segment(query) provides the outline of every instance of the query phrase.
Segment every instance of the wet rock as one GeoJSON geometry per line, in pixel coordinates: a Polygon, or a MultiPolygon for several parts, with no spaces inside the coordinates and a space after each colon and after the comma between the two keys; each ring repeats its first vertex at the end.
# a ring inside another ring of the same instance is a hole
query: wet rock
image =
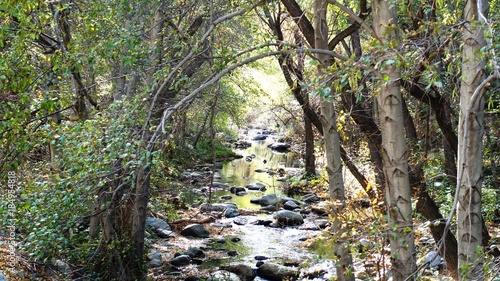
{"type": "Polygon", "coordinates": [[[276,213],[274,217],[275,217],[276,221],[279,225],[286,226],[291,226],[303,224],[304,222],[302,215],[299,213],[287,210],[281,210],[277,212],[276,213]]]}
{"type": "Polygon", "coordinates": [[[220,267],[220,269],[225,270],[231,272],[235,274],[243,281],[250,281],[255,279],[256,275],[255,271],[249,266],[244,264],[238,264],[234,265],[224,265],[220,267]]]}
{"type": "Polygon", "coordinates": [[[168,262],[173,266],[182,266],[189,265],[191,261],[191,258],[188,256],[190,255],[180,255],[175,257],[171,260],[168,262]]]}
{"type": "Polygon", "coordinates": [[[194,276],[189,276],[185,278],[184,281],[197,281],[202,280],[201,278],[194,276]]]}
{"type": "Polygon", "coordinates": [[[157,218],[147,217],[146,220],[146,228],[148,228],[152,230],[158,237],[162,238],[166,238],[170,237],[175,236],[167,222],[161,219],[157,218]]]}
{"type": "Polygon", "coordinates": [[[235,242],[240,242],[241,240],[241,239],[237,237],[234,237],[230,239],[231,241],[237,243],[235,242]]]}
{"type": "Polygon", "coordinates": [[[269,259],[269,257],[259,255],[254,257],[255,260],[259,260],[260,261],[269,259]]]}
{"type": "Polygon", "coordinates": [[[258,173],[266,173],[267,171],[267,169],[256,169],[255,172],[258,173]]]}
{"type": "Polygon", "coordinates": [[[241,192],[237,192],[236,195],[239,196],[243,196],[247,194],[247,192],[245,191],[239,191],[241,192]]]}
{"type": "Polygon", "coordinates": [[[223,195],[225,196],[220,196],[219,199],[222,200],[231,200],[232,198],[232,196],[230,195],[223,195]]]}
{"type": "Polygon", "coordinates": [[[236,194],[237,194],[241,192],[246,192],[246,189],[243,187],[231,187],[230,190],[231,193],[236,194]]]}
{"type": "Polygon", "coordinates": [[[234,208],[233,208],[230,207],[225,210],[224,215],[227,218],[231,218],[239,216],[240,214],[239,215],[239,210],[234,208]]]}
{"type": "Polygon", "coordinates": [[[267,194],[260,198],[258,202],[260,203],[257,203],[263,206],[267,206],[271,205],[274,206],[276,205],[278,201],[276,195],[274,194],[267,194]]]}
{"type": "Polygon", "coordinates": [[[268,135],[263,134],[259,134],[255,136],[251,139],[253,140],[257,140],[258,141],[262,140],[266,140],[268,136],[268,135]]]}
{"type": "Polygon", "coordinates": [[[149,261],[149,264],[151,268],[159,267],[163,265],[162,258],[161,254],[155,251],[156,250],[151,250],[147,257],[149,261]]]}
{"type": "Polygon", "coordinates": [[[259,277],[273,281],[292,280],[296,280],[298,276],[297,269],[283,266],[278,264],[272,263],[265,263],[257,269],[257,274],[259,277]]]}
{"type": "Polygon", "coordinates": [[[277,142],[268,145],[268,148],[275,151],[285,153],[283,152],[288,152],[291,146],[290,144],[281,142],[277,142]]]}
{"type": "Polygon", "coordinates": [[[209,281],[241,281],[241,279],[234,273],[228,271],[222,270],[220,270],[215,272],[206,280],[209,281]]]}
{"type": "Polygon", "coordinates": [[[237,205],[235,203],[229,202],[225,202],[227,203],[218,203],[214,204],[204,203],[200,205],[200,210],[203,212],[222,212],[229,208],[237,209],[237,205]]]}
{"type": "Polygon", "coordinates": [[[320,199],[317,195],[313,194],[307,194],[302,197],[302,201],[303,201],[307,203],[312,203],[319,202],[320,200],[320,199]]]}
{"type": "Polygon", "coordinates": [[[203,258],[205,257],[205,253],[200,249],[196,247],[190,247],[182,254],[184,255],[188,255],[191,259],[196,258],[203,258]]]}
{"type": "Polygon", "coordinates": [[[266,189],[266,188],[263,184],[259,183],[251,183],[245,187],[249,190],[256,191],[265,191],[266,189]]]}
{"type": "Polygon", "coordinates": [[[293,201],[286,201],[283,206],[284,209],[287,210],[292,210],[292,211],[301,207],[293,201]]]}
{"type": "Polygon", "coordinates": [[[209,233],[202,224],[192,224],[187,226],[181,231],[181,235],[188,237],[203,238],[207,238],[209,237],[209,233]]]}
{"type": "Polygon", "coordinates": [[[247,141],[243,140],[240,140],[234,143],[234,147],[237,149],[245,149],[251,147],[251,143],[247,141]]]}
{"type": "Polygon", "coordinates": [[[230,256],[233,257],[238,255],[237,251],[231,250],[230,249],[227,253],[229,257],[230,256]]]}

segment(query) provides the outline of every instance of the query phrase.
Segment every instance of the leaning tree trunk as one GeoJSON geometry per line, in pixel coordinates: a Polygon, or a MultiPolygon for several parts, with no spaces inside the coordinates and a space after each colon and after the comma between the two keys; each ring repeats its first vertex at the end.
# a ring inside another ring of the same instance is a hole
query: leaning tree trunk
{"type": "Polygon", "coordinates": [[[487,1],[477,0],[466,1],[464,16],[465,23],[463,31],[463,55],[460,95],[460,110],[458,140],[457,175],[458,202],[457,209],[457,236],[459,257],[458,261],[460,269],[465,269],[460,274],[459,280],[484,280],[484,276],[482,271],[483,261],[480,251],[482,247],[482,227],[481,204],[482,174],[482,139],[484,131],[484,118],[483,114],[484,102],[480,95],[473,96],[476,90],[484,79],[485,61],[481,54],[481,50],[486,44],[481,24],[479,24],[480,13],[485,13],[488,7],[487,1]],[[479,5],[485,10],[478,10],[479,5]]]}
{"type": "MultiPolygon", "coordinates": [[[[403,107],[400,86],[401,72],[396,66],[397,55],[395,50],[389,45],[384,56],[380,57],[380,76],[382,80],[378,87],[377,100],[382,138],[382,147],[381,152],[383,161],[386,186],[386,200],[388,209],[392,267],[393,280],[415,280],[412,276],[416,268],[414,253],[414,237],[412,216],[411,195],[407,157],[408,152],[406,146],[404,128],[403,107]]],[[[384,44],[394,44],[397,40],[396,30],[390,27],[395,25],[397,20],[394,5],[391,1],[372,0],[373,23],[376,34],[384,44]]]]}
{"type": "MultiPolygon", "coordinates": [[[[335,109],[329,97],[322,97],[320,105],[321,107],[321,121],[324,134],[323,135],[325,147],[326,161],[326,167],[329,183],[329,191],[331,198],[334,202],[332,209],[332,214],[333,220],[331,228],[334,234],[334,252],[338,260],[336,268],[337,272],[337,280],[354,280],[352,257],[349,248],[345,227],[343,227],[342,214],[345,208],[345,201],[344,186],[340,153],[340,137],[337,130],[335,109]]],[[[328,29],[326,20],[327,2],[324,0],[316,0],[314,6],[315,13],[314,17],[315,27],[315,46],[319,49],[328,49],[328,29]]],[[[321,78],[325,76],[324,70],[333,63],[330,57],[319,53],[317,57],[319,61],[318,68],[318,74],[321,78]]],[[[327,82],[319,84],[322,89],[329,89],[327,82]]],[[[322,81],[327,81],[327,79],[319,79],[322,81]]],[[[322,91],[328,93],[328,91],[322,91]]]]}

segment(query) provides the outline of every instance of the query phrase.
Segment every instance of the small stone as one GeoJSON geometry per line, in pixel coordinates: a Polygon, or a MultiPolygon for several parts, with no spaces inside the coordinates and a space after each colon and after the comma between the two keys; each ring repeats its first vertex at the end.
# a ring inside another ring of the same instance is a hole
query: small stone
{"type": "Polygon", "coordinates": [[[231,200],[232,198],[232,196],[230,195],[225,195],[218,198],[221,200],[231,200]]]}
{"type": "Polygon", "coordinates": [[[189,247],[184,253],[184,255],[188,255],[191,259],[194,258],[201,258],[205,257],[205,253],[200,249],[196,247],[189,247]]]}
{"type": "Polygon", "coordinates": [[[187,226],[181,231],[181,235],[189,237],[202,238],[207,238],[209,237],[209,233],[208,230],[206,230],[204,226],[200,224],[192,224],[187,226]]]}
{"type": "Polygon", "coordinates": [[[269,258],[265,256],[258,255],[253,258],[256,260],[265,260],[269,259],[269,258]]]}
{"type": "Polygon", "coordinates": [[[266,189],[266,188],[263,184],[259,183],[251,183],[245,187],[249,190],[258,191],[265,191],[266,189]]]}
{"type": "Polygon", "coordinates": [[[303,224],[304,222],[302,215],[299,213],[287,210],[279,210],[275,215],[276,222],[280,225],[285,226],[291,226],[303,224]]]}
{"type": "Polygon", "coordinates": [[[301,207],[293,201],[286,201],[284,205],[283,206],[284,209],[287,210],[292,210],[292,211],[301,207]]]}
{"type": "Polygon", "coordinates": [[[188,256],[190,255],[180,255],[178,256],[173,258],[169,263],[174,266],[182,266],[189,265],[191,261],[191,258],[188,256]]]}

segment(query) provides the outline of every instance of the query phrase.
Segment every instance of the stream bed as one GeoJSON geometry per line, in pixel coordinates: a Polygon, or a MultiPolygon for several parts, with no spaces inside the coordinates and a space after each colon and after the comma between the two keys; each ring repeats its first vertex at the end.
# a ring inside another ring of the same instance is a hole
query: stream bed
{"type": "MultiPolygon", "coordinates": [[[[303,202],[301,197],[293,198],[287,197],[283,189],[287,187],[289,177],[300,174],[300,155],[290,151],[274,151],[267,146],[277,142],[276,136],[270,133],[265,134],[260,130],[252,130],[240,137],[240,141],[246,142],[247,147],[236,151],[244,157],[223,164],[221,169],[217,170],[214,179],[214,185],[219,187],[210,192],[214,204],[235,204],[240,215],[227,217],[223,215],[209,225],[219,234],[203,239],[178,238],[179,243],[226,253],[235,253],[230,255],[222,255],[205,259],[196,266],[197,270],[207,270],[212,272],[225,265],[242,264],[258,272],[257,267],[263,263],[273,263],[285,266],[295,272],[300,272],[299,280],[328,280],[335,276],[335,263],[326,259],[319,259],[315,253],[302,245],[308,239],[326,230],[329,223],[326,217],[310,211],[310,205],[303,202]],[[296,225],[277,225],[276,212],[283,209],[286,199],[301,205],[292,211],[302,217],[303,222],[296,225]],[[276,197],[275,208],[267,209],[261,205],[255,203],[255,198],[276,197]],[[248,186],[258,184],[263,185],[266,190],[251,190],[248,186]],[[234,194],[233,187],[246,187],[245,192],[234,194]],[[266,139],[254,140],[262,137],[266,139]],[[309,211],[304,210],[309,207],[309,211]]],[[[256,275],[255,280],[272,280],[264,277],[256,275]]],[[[193,269],[184,267],[185,272],[193,269]]],[[[165,248],[174,245],[166,243],[165,248]]]]}

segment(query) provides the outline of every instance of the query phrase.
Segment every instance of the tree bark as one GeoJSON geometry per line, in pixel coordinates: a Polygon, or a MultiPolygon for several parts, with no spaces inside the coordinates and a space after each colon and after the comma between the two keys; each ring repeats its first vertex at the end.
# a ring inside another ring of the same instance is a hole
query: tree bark
{"type": "Polygon", "coordinates": [[[482,249],[482,217],[481,213],[482,173],[482,139],[484,132],[484,101],[482,96],[473,97],[474,93],[480,84],[485,78],[485,61],[481,54],[481,50],[486,44],[481,24],[478,20],[481,12],[484,16],[488,8],[488,2],[480,0],[471,0],[466,2],[464,9],[464,18],[466,22],[463,29],[462,72],[460,92],[460,111],[458,133],[457,182],[458,197],[457,214],[458,267],[465,270],[460,273],[459,280],[484,280],[483,267],[484,261],[482,255],[478,250],[482,249]],[[484,9],[479,10],[478,6],[484,9]]]}
{"type": "MultiPolygon", "coordinates": [[[[344,186],[340,153],[340,137],[337,129],[335,109],[332,102],[329,97],[321,97],[321,114],[320,118],[324,134],[323,136],[325,147],[326,165],[326,169],[328,176],[330,197],[334,202],[332,209],[332,215],[333,219],[331,228],[334,236],[334,252],[338,260],[336,268],[337,280],[350,280],[354,281],[355,277],[353,273],[353,263],[347,238],[347,233],[342,221],[342,214],[345,208],[345,199],[344,186]]],[[[325,0],[315,0],[314,5],[315,47],[321,49],[328,49],[328,28],[326,19],[327,3],[325,0]]],[[[326,90],[330,87],[326,83],[329,77],[324,73],[325,69],[333,63],[330,57],[322,54],[318,54],[318,73],[321,83],[319,87],[326,90]]]]}
{"type": "MultiPolygon", "coordinates": [[[[386,181],[386,201],[388,206],[391,247],[392,275],[394,281],[414,280],[413,274],[416,269],[414,246],[414,237],[411,200],[411,192],[407,158],[408,152],[406,147],[404,129],[403,101],[400,89],[400,82],[401,74],[394,61],[397,57],[396,51],[389,46],[386,50],[385,55],[380,58],[381,62],[380,76],[382,80],[378,86],[377,100],[382,138],[382,147],[381,151],[384,167],[384,173],[386,181]]],[[[372,2],[374,29],[378,37],[386,44],[397,42],[396,30],[390,27],[397,22],[394,5],[388,1],[374,0],[372,2]]]]}
{"type": "Polygon", "coordinates": [[[310,121],[308,117],[304,114],[303,117],[304,121],[305,133],[305,171],[306,175],[311,176],[315,176],[316,174],[315,160],[314,149],[314,134],[311,121],[310,121]]]}

